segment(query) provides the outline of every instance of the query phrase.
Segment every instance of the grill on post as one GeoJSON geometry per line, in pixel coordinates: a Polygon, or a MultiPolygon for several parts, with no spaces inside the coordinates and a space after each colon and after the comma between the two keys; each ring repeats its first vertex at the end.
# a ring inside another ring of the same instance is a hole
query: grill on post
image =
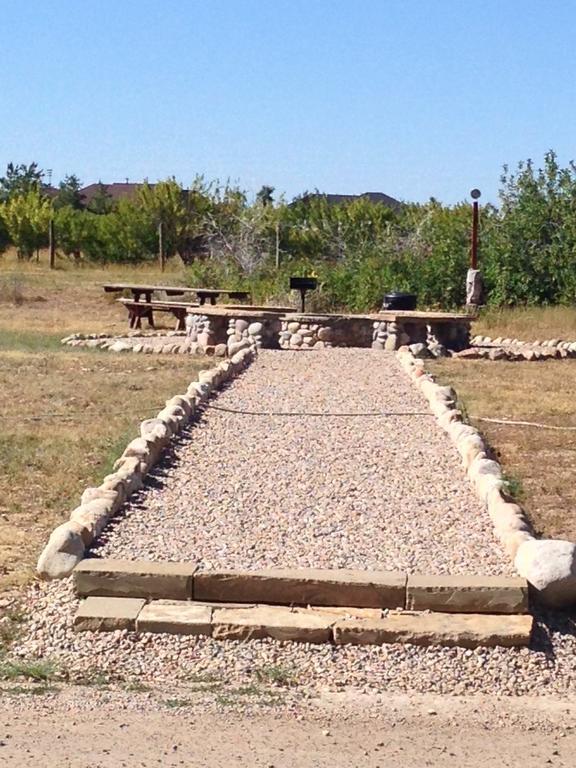
{"type": "Polygon", "coordinates": [[[290,286],[291,290],[299,290],[301,297],[301,312],[305,313],[305,298],[307,291],[314,290],[317,288],[317,279],[312,277],[290,277],[290,286]]]}

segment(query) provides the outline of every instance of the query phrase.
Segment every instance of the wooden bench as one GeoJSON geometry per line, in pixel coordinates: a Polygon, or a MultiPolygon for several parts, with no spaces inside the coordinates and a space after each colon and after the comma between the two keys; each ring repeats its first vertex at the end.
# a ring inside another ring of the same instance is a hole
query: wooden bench
{"type": "Polygon", "coordinates": [[[103,284],[104,291],[108,293],[120,293],[126,291],[130,291],[133,297],[133,301],[140,302],[142,296],[145,302],[150,303],[154,293],[164,293],[168,296],[182,296],[186,294],[194,294],[200,305],[204,305],[208,300],[211,305],[215,305],[220,295],[226,295],[229,299],[241,301],[251,299],[251,295],[249,291],[237,290],[196,288],[184,286],[169,286],[149,285],[121,283],[112,283],[110,284],[103,284]]]}
{"type": "Polygon", "coordinates": [[[200,305],[186,302],[152,301],[147,301],[143,302],[124,298],[121,298],[116,300],[128,309],[129,328],[136,329],[141,328],[143,317],[147,320],[150,327],[155,328],[153,312],[167,312],[172,314],[176,319],[176,325],[175,330],[185,330],[185,320],[188,309],[197,307],[200,305]]]}

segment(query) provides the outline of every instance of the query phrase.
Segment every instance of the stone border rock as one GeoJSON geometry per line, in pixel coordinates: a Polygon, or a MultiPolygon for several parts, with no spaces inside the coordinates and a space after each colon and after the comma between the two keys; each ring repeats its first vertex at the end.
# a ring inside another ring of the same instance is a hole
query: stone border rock
{"type": "Polygon", "coordinates": [[[517,346],[473,346],[459,352],[453,353],[453,357],[461,359],[481,359],[493,361],[508,361],[512,362],[525,361],[532,362],[561,359],[576,358],[576,344],[566,347],[562,346],[531,346],[527,345],[517,346]]]}
{"type": "Polygon", "coordinates": [[[576,352],[576,341],[567,341],[558,339],[540,340],[536,340],[532,342],[523,340],[500,337],[493,339],[487,336],[477,335],[472,338],[470,342],[472,346],[490,346],[505,347],[514,346],[523,347],[525,346],[547,348],[555,348],[567,350],[571,352],[576,352]]]}
{"type": "Polygon", "coordinates": [[[112,597],[89,597],[81,602],[73,624],[75,631],[128,631],[210,636],[220,640],[247,640],[269,638],[279,641],[366,645],[380,645],[388,643],[409,643],[422,646],[459,646],[468,648],[501,646],[514,647],[530,645],[534,617],[530,615],[451,614],[404,611],[386,611],[348,607],[285,606],[264,604],[240,605],[182,601],[153,601],[146,603],[144,599],[112,597]]]}
{"type": "Polygon", "coordinates": [[[198,333],[194,339],[187,331],[174,331],[142,332],[134,331],[124,335],[96,334],[74,334],[61,340],[62,344],[73,347],[81,347],[91,349],[100,349],[118,353],[129,352],[147,354],[189,354],[203,356],[227,357],[248,346],[248,344],[240,344],[234,347],[223,344],[200,343],[211,339],[206,335],[201,336],[201,341],[198,341],[198,333]],[[152,343],[159,338],[169,339],[163,344],[152,343]]]}
{"type": "Polygon", "coordinates": [[[79,563],[73,571],[75,591],[79,597],[116,597],[146,599],[189,600],[228,603],[334,606],[362,608],[427,610],[454,613],[520,614],[528,612],[528,585],[525,579],[505,576],[427,575],[343,569],[272,569],[224,571],[201,571],[194,562],[173,562],[141,561],[88,558],[79,563]]]}
{"type": "Polygon", "coordinates": [[[500,464],[490,457],[490,451],[479,431],[465,422],[462,413],[457,407],[457,394],[452,387],[438,385],[431,374],[426,372],[424,360],[415,358],[409,347],[401,347],[396,354],[400,364],[427,400],[440,426],[450,437],[461,457],[463,466],[474,489],[480,500],[484,502],[493,524],[496,537],[513,560],[517,572],[530,583],[543,602],[554,607],[568,607],[576,604],[576,544],[568,541],[536,538],[529,522],[520,506],[510,500],[500,464]]]}
{"type": "Polygon", "coordinates": [[[37,572],[42,579],[56,579],[68,576],[84,556],[86,550],[129,497],[143,486],[145,476],[158,461],[173,437],[192,420],[197,409],[224,384],[230,381],[252,362],[256,354],[255,348],[251,346],[237,352],[229,359],[212,368],[200,371],[196,381],[191,382],[185,394],[175,396],[166,401],[166,405],[154,418],[143,421],[140,426],[140,436],[131,441],[114,465],[114,472],[106,477],[99,487],[86,489],[82,495],[80,505],[71,512],[69,521],[62,524],[53,531],[38,561],[37,572]]]}

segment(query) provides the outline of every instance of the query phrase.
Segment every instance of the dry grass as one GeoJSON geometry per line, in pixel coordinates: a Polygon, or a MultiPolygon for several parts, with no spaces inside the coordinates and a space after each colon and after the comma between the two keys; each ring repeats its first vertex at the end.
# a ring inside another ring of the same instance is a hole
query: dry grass
{"type": "Polygon", "coordinates": [[[473,326],[473,333],[493,337],[516,338],[527,341],[544,340],[555,338],[568,341],[576,341],[576,307],[566,307],[554,306],[552,307],[523,307],[503,309],[489,309],[482,311],[479,319],[473,326]]]}
{"type": "Polygon", "coordinates": [[[576,360],[552,361],[537,363],[521,363],[451,360],[433,362],[430,367],[441,380],[454,386],[462,400],[471,422],[484,434],[519,491],[520,500],[530,517],[536,530],[548,536],[576,540],[576,484],[573,477],[576,464],[576,432],[492,424],[477,419],[483,417],[540,422],[546,424],[576,427],[576,360]]]}
{"type": "Polygon", "coordinates": [[[51,528],[66,518],[68,512],[78,504],[80,495],[85,487],[96,484],[108,472],[128,441],[139,434],[139,422],[156,414],[168,397],[183,391],[205,363],[187,356],[154,357],[47,348],[43,351],[0,350],[0,462],[3,470],[0,476],[0,589],[19,584],[28,579],[42,542],[51,528]]]}
{"type": "Polygon", "coordinates": [[[138,422],[157,413],[167,398],[182,391],[208,361],[184,356],[154,356],[120,355],[60,346],[59,338],[73,331],[126,331],[125,310],[103,293],[100,281],[125,280],[179,282],[177,270],[165,275],[151,268],[48,270],[44,264],[18,264],[8,259],[0,259],[0,467],[0,591],[20,585],[30,579],[39,550],[52,527],[65,519],[85,487],[99,483],[129,440],[138,435],[138,422]]]}
{"type": "MultiPolygon", "coordinates": [[[[58,269],[50,270],[44,260],[40,264],[16,262],[10,254],[0,257],[0,331],[10,331],[14,332],[35,331],[63,336],[73,332],[125,332],[127,328],[127,311],[115,302],[116,294],[104,294],[101,286],[102,282],[135,282],[163,284],[182,284],[184,276],[182,262],[174,260],[163,274],[156,265],[133,266],[73,267],[68,261],[61,261],[58,269]]],[[[158,315],[159,326],[173,327],[173,319],[167,315],[158,315]]]]}

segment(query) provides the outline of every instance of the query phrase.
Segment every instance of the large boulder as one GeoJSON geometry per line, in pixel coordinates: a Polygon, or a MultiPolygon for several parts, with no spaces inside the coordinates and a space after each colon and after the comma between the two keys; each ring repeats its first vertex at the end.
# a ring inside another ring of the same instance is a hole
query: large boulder
{"type": "Polygon", "coordinates": [[[576,544],[565,540],[544,539],[540,540],[533,539],[523,543],[518,549],[515,559],[515,567],[519,574],[526,579],[535,589],[545,604],[558,608],[569,607],[576,605],[576,544]]]}
{"type": "Polygon", "coordinates": [[[40,556],[37,566],[37,572],[40,578],[47,580],[64,578],[70,574],[78,562],[83,559],[85,550],[85,542],[83,536],[85,532],[81,524],[69,520],[55,529],[52,533],[46,546],[40,556]]]}

